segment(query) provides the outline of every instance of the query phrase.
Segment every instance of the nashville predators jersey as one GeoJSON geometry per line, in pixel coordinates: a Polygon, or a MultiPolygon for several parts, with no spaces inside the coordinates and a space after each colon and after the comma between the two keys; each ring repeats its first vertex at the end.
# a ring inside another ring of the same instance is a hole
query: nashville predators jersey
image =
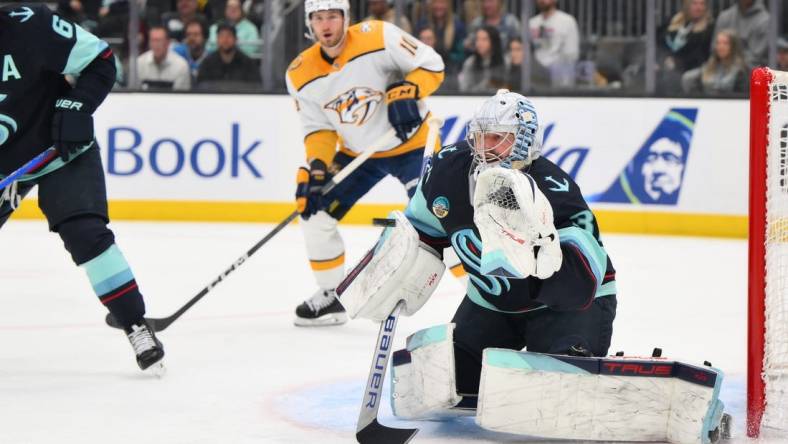
{"type": "Polygon", "coordinates": [[[426,119],[428,111],[422,99],[436,90],[442,81],[444,66],[442,59],[433,49],[390,23],[379,21],[365,21],[348,28],[344,49],[335,59],[329,59],[317,42],[293,60],[288,69],[286,78],[289,94],[294,97],[302,123],[308,161],[317,158],[329,162],[337,148],[351,155],[364,151],[381,135],[390,129],[386,101],[386,87],[394,82],[406,80],[419,86],[419,103],[422,125],[409,134],[409,139],[403,143],[395,137],[384,146],[375,148],[379,151],[372,157],[390,157],[425,146],[427,130],[426,119]]]}

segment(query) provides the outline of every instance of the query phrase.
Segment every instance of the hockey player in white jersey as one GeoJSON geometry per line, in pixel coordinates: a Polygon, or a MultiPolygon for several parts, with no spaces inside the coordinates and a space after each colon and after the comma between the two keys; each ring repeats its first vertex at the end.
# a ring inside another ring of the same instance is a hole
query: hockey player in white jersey
{"type": "Polygon", "coordinates": [[[421,169],[428,129],[426,123],[429,113],[422,99],[436,91],[442,82],[444,67],[442,59],[434,50],[392,24],[380,21],[368,21],[349,26],[349,0],[305,0],[305,17],[308,34],[317,42],[294,59],[288,68],[286,78],[288,91],[295,101],[302,123],[308,168],[303,167],[298,170],[296,197],[306,243],[307,254],[319,288],[315,294],[296,308],[295,325],[336,325],[346,322],[345,310],[336,300],[335,289],[344,275],[344,244],[336,225],[358,200],[387,175],[392,175],[402,183],[409,198],[415,191],[421,169]],[[360,153],[370,148],[378,151],[329,193],[323,196],[319,190],[336,173],[360,153]],[[372,143],[393,128],[397,135],[382,146],[370,147],[372,143]]]}

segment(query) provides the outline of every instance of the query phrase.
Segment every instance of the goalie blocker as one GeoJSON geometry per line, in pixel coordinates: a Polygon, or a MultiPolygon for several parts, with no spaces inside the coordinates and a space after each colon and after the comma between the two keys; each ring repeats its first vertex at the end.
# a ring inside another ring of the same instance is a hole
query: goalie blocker
{"type": "MultiPolygon", "coordinates": [[[[694,366],[661,358],[591,358],[523,352],[488,347],[484,353],[475,422],[485,429],[513,434],[559,439],[612,441],[665,441],[677,444],[710,444],[729,436],[730,418],[723,414],[723,403],[718,399],[724,373],[714,368],[694,366]]],[[[394,414],[404,419],[433,419],[474,412],[468,406],[474,397],[465,398],[457,393],[453,340],[454,323],[421,330],[407,338],[407,348],[393,353],[391,403],[394,414]]]]}
{"type": "Polygon", "coordinates": [[[420,309],[435,290],[445,270],[445,265],[442,261],[439,253],[419,240],[418,234],[406,217],[398,210],[392,213],[394,225],[384,229],[377,243],[343,280],[336,290],[339,300],[350,318],[361,317],[380,322],[387,318],[399,301],[405,301],[404,314],[411,315],[420,309]]]}

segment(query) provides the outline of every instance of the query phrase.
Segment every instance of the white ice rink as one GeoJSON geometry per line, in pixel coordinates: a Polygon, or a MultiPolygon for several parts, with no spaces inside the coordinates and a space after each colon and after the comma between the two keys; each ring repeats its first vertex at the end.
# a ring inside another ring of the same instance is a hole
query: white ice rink
{"type": "MultiPolygon", "coordinates": [[[[357,320],[336,328],[297,328],[292,325],[292,310],[314,290],[298,226],[289,226],[179,320],[159,335],[166,348],[167,375],[160,380],[139,372],[124,334],[104,326],[105,310],[95,298],[84,272],[73,265],[56,234],[47,233],[45,221],[10,221],[0,234],[0,444],[37,443],[354,443],[354,426],[378,328],[369,321],[357,320]]],[[[654,346],[663,348],[665,356],[700,364],[706,359],[727,373],[722,398],[735,417],[735,442],[743,442],[746,324],[746,242],[742,240],[607,235],[602,238],[618,272],[619,306],[610,353],[649,354],[654,346]]],[[[271,229],[271,224],[190,224],[117,222],[111,226],[146,298],[149,316],[162,317],[171,314],[271,229]]],[[[407,335],[423,327],[448,322],[463,294],[460,284],[448,274],[432,299],[415,317],[401,319],[397,332],[399,349],[407,335]]],[[[513,438],[479,430],[468,418],[445,423],[422,423],[413,443],[475,443],[510,442],[513,438]]],[[[372,227],[343,227],[350,264],[373,243],[379,230],[372,227]]],[[[394,426],[414,425],[393,419],[386,402],[381,409],[383,423],[394,426]]]]}

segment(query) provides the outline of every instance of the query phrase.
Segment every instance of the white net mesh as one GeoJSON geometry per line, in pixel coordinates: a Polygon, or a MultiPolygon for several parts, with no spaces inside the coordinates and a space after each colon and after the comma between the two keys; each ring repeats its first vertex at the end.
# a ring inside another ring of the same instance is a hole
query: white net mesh
{"type": "Polygon", "coordinates": [[[767,149],[766,250],[765,351],[763,373],[766,390],[766,401],[767,405],[762,423],[764,427],[788,431],[788,73],[773,72],[774,78],[770,88],[769,144],[767,149]]]}

